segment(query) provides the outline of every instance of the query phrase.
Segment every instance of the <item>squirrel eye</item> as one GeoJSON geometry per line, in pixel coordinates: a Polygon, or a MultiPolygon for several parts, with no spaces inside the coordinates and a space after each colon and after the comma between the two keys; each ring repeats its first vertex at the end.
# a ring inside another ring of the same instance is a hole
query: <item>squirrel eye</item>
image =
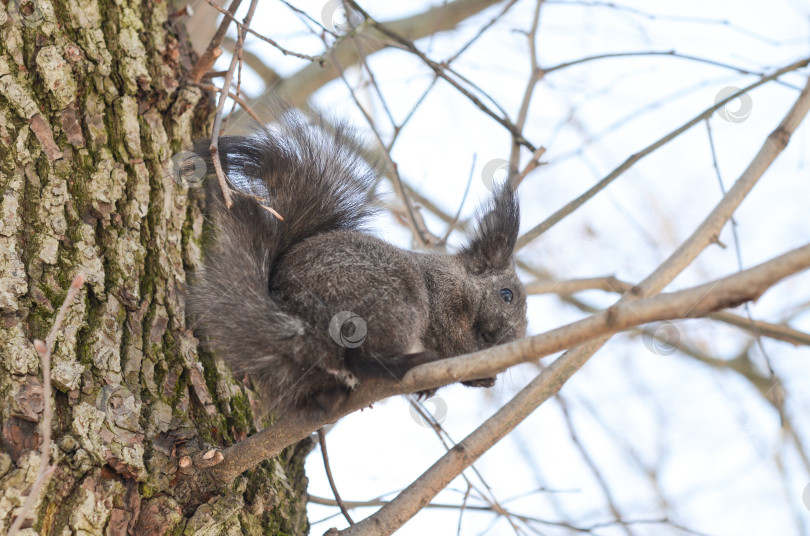
{"type": "Polygon", "coordinates": [[[513,300],[513,293],[509,288],[504,288],[500,290],[500,294],[501,298],[505,303],[510,304],[513,300]]]}

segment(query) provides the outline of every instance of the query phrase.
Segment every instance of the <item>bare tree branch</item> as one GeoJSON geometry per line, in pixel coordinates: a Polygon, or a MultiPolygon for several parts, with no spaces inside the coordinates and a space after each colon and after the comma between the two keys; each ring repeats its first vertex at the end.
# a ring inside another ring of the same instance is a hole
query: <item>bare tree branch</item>
{"type": "MultiPolygon", "coordinates": [[[[439,240],[430,233],[423,219],[414,206],[403,186],[398,170],[398,166],[392,157],[390,151],[385,145],[373,119],[360,103],[354,90],[346,79],[341,65],[335,55],[330,55],[330,59],[339,71],[341,77],[357,107],[363,115],[375,136],[382,153],[385,157],[391,181],[396,193],[406,210],[408,216],[407,220],[413,235],[419,246],[423,247],[434,243],[439,240]]],[[[380,95],[381,101],[385,102],[380,95]]]]}
{"type": "Polygon", "coordinates": [[[633,536],[632,532],[624,520],[618,507],[617,502],[605,476],[598,466],[581,440],[569,412],[567,403],[564,398],[558,395],[555,398],[561,409],[564,419],[569,430],[570,437],[581,457],[595,479],[605,498],[609,509],[613,515],[616,522],[628,536],[633,536]]]}
{"type": "MultiPolygon", "coordinates": [[[[261,119],[247,104],[243,99],[243,98],[229,91],[228,95],[232,100],[242,106],[245,111],[258,125],[260,127],[264,125],[261,119]]],[[[222,93],[222,89],[210,84],[199,83],[198,86],[202,89],[213,92],[222,93]]]]}
{"type": "MultiPolygon", "coordinates": [[[[563,384],[609,339],[607,335],[597,339],[592,338],[565,353],[544,370],[499,411],[473,432],[452,451],[439,460],[395,499],[376,513],[341,533],[347,535],[386,535],[392,533],[414,515],[456,476],[522,421],[542,403],[560,390],[563,384]]],[[[690,237],[654,272],[607,311],[580,322],[586,322],[600,315],[609,315],[609,324],[613,325],[622,315],[616,311],[629,309],[629,315],[639,314],[641,304],[655,303],[685,293],[698,291],[689,298],[687,315],[691,315],[709,304],[739,305],[742,301],[725,301],[732,296],[717,290],[743,274],[765,271],[767,265],[775,262],[785,267],[795,262],[801,264],[810,259],[810,244],[759,266],[706,285],[677,293],[634,301],[660,292],[679,273],[694,260],[701,251],[715,240],[723,226],[768,167],[782,151],[810,108],[810,78],[805,87],[778,127],[768,136],[762,148],[740,178],[690,237]]],[[[503,349],[537,341],[537,337],[531,337],[488,351],[494,354],[503,349]]],[[[475,354],[447,360],[464,372],[463,360],[473,358],[475,354]]],[[[412,370],[403,380],[408,381],[429,366],[423,365],[412,370]]],[[[537,351],[535,358],[547,355],[537,351]]],[[[553,329],[547,336],[559,331],[553,329]]]]}
{"type": "MultiPolygon", "coordinates": [[[[533,94],[537,84],[543,76],[543,72],[539,67],[537,59],[536,41],[541,8],[543,4],[543,0],[536,0],[536,3],[531,26],[527,33],[529,58],[530,64],[530,75],[525,88],[523,97],[516,122],[516,126],[518,130],[522,131],[525,125],[528,115],[529,108],[533,94]]],[[[512,146],[509,161],[511,168],[517,170],[520,165],[520,145],[516,137],[512,135],[512,146]]],[[[522,173],[520,178],[516,177],[510,177],[516,187],[525,175],[522,173]]],[[[541,148],[534,151],[537,153],[541,148]]],[[[536,161],[539,157],[531,161],[536,161]]]]}
{"type": "Polygon", "coordinates": [[[241,3],[242,0],[232,0],[226,12],[230,15],[230,18],[226,17],[222,20],[217,30],[206,49],[200,57],[197,62],[188,73],[188,78],[192,81],[196,83],[200,82],[205,74],[212,68],[217,59],[222,53],[220,46],[233,19],[233,16],[241,3]]]}
{"type": "MultiPolygon", "coordinates": [[[[704,316],[718,309],[738,305],[746,300],[758,298],[766,289],[787,276],[810,267],[810,245],[806,245],[748,270],[696,287],[634,302],[621,302],[600,313],[545,333],[475,353],[442,360],[414,367],[400,382],[389,380],[366,381],[333,412],[327,415],[287,415],[276,423],[226,450],[224,461],[210,470],[210,476],[216,481],[227,482],[242,472],[279,452],[284,447],[308,436],[311,432],[328,423],[389,396],[435,388],[460,381],[495,375],[514,365],[534,360],[605,335],[613,334],[643,323],[669,319],[704,316]]],[[[560,358],[551,365],[556,370],[563,369],[572,374],[575,370],[568,366],[569,360],[560,358]]],[[[464,451],[466,447],[458,446],[450,452],[464,451]]],[[[548,378],[546,371],[538,378],[548,378]]],[[[556,384],[557,389],[562,386],[563,380],[556,384]]],[[[514,426],[519,421],[510,421],[514,426]]]]}
{"type": "MultiPolygon", "coordinates": [[[[421,13],[400,19],[382,22],[385,26],[398,34],[415,40],[456,28],[461,22],[497,3],[501,0],[455,0],[430,8],[421,13]]],[[[273,87],[272,91],[248,102],[253,108],[261,110],[266,99],[274,99],[280,96],[295,106],[302,106],[314,91],[339,76],[339,72],[331,65],[311,63],[293,75],[281,81],[273,87]]],[[[383,34],[373,26],[362,26],[354,30],[352,39],[363,41],[362,50],[368,55],[388,47],[388,42],[383,34]]],[[[334,56],[344,68],[356,64],[359,60],[357,46],[346,39],[339,39],[326,54],[334,56]]],[[[237,112],[234,118],[234,124],[239,124],[247,118],[237,112]]]]}
{"type": "Polygon", "coordinates": [[[232,204],[229,182],[223,171],[218,148],[218,144],[220,133],[220,127],[224,110],[224,104],[228,97],[233,76],[236,67],[239,60],[239,53],[244,43],[247,27],[248,29],[259,0],[252,0],[243,24],[240,28],[237,41],[230,65],[223,84],[223,89],[219,97],[212,131],[212,135],[209,149],[211,153],[213,165],[215,169],[216,174],[223,196],[226,207],[230,208],[232,204]]]}
{"type": "Polygon", "coordinates": [[[640,160],[677,137],[710,116],[719,108],[741,95],[757,87],[786,73],[800,69],[810,64],[810,58],[806,58],[784,67],[731,95],[727,98],[717,102],[686,123],[655,142],[629,157],[618,167],[583,194],[567,204],[545,220],[521,236],[518,240],[516,249],[520,249],[558,223],[593,197],[640,160]]]}
{"type": "MultiPolygon", "coordinates": [[[[585,290],[600,290],[619,293],[623,293],[632,289],[633,285],[627,282],[619,280],[614,276],[603,276],[605,277],[586,278],[567,280],[539,280],[526,285],[527,294],[539,294],[554,293],[560,295],[568,295],[585,290]]],[[[759,320],[754,320],[726,311],[721,311],[708,315],[708,317],[748,331],[757,336],[757,334],[796,345],[810,345],[810,334],[785,325],[776,324],[759,320]]]]}
{"type": "Polygon", "coordinates": [[[323,427],[317,430],[317,432],[326,474],[336,502],[339,507],[341,512],[350,525],[355,524],[348,512],[339,493],[333,477],[328,456],[326,444],[325,431],[323,427]]]}
{"type": "MultiPolygon", "coordinates": [[[[413,41],[399,34],[387,26],[377,22],[353,0],[348,0],[350,4],[378,29],[383,34],[403,46],[408,51],[415,55],[439,77],[443,79],[460,92],[481,110],[510,132],[517,143],[534,152],[538,148],[524,137],[519,128],[507,117],[498,115],[482,102],[479,98],[446,73],[451,70],[445,65],[432,60],[417,48],[413,41]]],[[[469,81],[465,79],[466,84],[471,85],[469,81]]],[[[457,77],[461,78],[458,74],[454,73],[457,77]]],[[[490,102],[496,102],[490,98],[490,102]]]]}
{"type": "Polygon", "coordinates": [[[223,23],[233,21],[241,32],[249,33],[261,40],[266,42],[279,50],[283,55],[287,55],[315,62],[319,61],[321,58],[295,52],[282,47],[279,43],[272,39],[261,34],[250,28],[250,24],[247,18],[243,24],[236,20],[230,10],[226,11],[217,5],[211,0],[205,0],[209,5],[216,10],[221,13],[224,17],[223,23]]]}
{"type": "Polygon", "coordinates": [[[403,383],[432,384],[431,378],[440,375],[432,370],[444,366],[441,373],[461,379],[473,378],[466,372],[476,368],[476,374],[490,374],[527,359],[537,359],[554,352],[556,348],[584,344],[554,361],[500,410],[437,462],[399,495],[373,515],[340,532],[344,536],[379,536],[391,534],[415,514],[462,471],[520,423],[541,403],[558,392],[562,386],[604,342],[604,338],[595,338],[627,328],[634,318],[638,323],[664,319],[661,314],[665,309],[674,317],[697,317],[721,307],[738,305],[744,301],[743,294],[755,299],[769,286],[787,276],[810,267],[810,243],[756,267],[710,283],[686,290],[630,302],[620,302],[605,311],[591,317],[549,332],[485,351],[416,367],[404,378],[403,383]],[[571,342],[576,336],[573,331],[583,335],[583,343],[571,342]]]}

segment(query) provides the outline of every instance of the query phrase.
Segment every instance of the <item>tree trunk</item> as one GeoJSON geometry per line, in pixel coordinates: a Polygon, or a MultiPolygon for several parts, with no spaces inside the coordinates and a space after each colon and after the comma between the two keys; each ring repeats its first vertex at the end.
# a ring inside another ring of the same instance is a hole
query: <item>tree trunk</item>
{"type": "Polygon", "coordinates": [[[25,522],[29,534],[306,534],[306,480],[302,463],[312,443],[304,441],[207,497],[191,496],[176,485],[185,472],[197,470],[209,448],[227,446],[255,431],[247,395],[219,360],[198,353],[198,344],[184,318],[185,275],[199,263],[203,220],[198,197],[166,171],[171,157],[208,133],[212,110],[210,97],[182,80],[193,59],[183,36],[182,18],[171,17],[168,3],[153,1],[0,0],[0,335],[0,533],[5,534],[29,492],[42,458],[39,451],[43,405],[53,403],[51,462],[58,464],[25,522]],[[88,281],[70,307],[57,340],[52,362],[53,397],[43,401],[42,366],[31,341],[46,338],[73,276],[81,271],[88,281]]]}

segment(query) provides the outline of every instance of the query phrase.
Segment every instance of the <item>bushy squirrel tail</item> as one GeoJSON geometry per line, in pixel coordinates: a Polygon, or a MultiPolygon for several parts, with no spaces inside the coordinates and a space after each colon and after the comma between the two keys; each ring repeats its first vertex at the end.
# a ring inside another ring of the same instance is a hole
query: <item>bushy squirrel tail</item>
{"type": "Polygon", "coordinates": [[[206,237],[204,266],[193,276],[187,303],[193,324],[215,352],[224,357],[237,375],[247,373],[255,379],[271,373],[275,377],[265,379],[276,388],[292,390],[294,363],[286,363],[301,351],[301,338],[309,336],[307,327],[302,320],[283,311],[269,293],[270,279],[278,260],[290,246],[319,233],[335,230],[359,228],[374,211],[373,193],[377,172],[359,153],[360,145],[350,128],[343,124],[333,125],[320,118],[310,120],[298,112],[283,110],[275,124],[249,137],[223,137],[219,143],[219,152],[224,172],[234,188],[232,208],[226,208],[207,147],[196,152],[206,161],[208,175],[206,179],[206,212],[211,224],[210,234],[206,237]],[[270,207],[284,218],[280,221],[266,207],[270,207]]]}

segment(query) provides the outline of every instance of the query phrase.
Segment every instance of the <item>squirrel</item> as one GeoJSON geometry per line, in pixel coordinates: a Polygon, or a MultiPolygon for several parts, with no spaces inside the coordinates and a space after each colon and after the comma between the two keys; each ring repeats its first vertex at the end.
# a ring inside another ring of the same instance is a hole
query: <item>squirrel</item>
{"type": "MultiPolygon", "coordinates": [[[[218,147],[224,173],[235,187],[231,208],[227,209],[217,180],[210,176],[205,179],[205,210],[212,231],[204,245],[203,263],[191,281],[188,298],[189,312],[205,345],[226,361],[237,376],[247,375],[269,412],[279,416],[292,411],[331,411],[366,378],[402,378],[409,369],[424,363],[480,350],[526,336],[526,291],[515,270],[514,251],[519,226],[519,203],[509,184],[494,188],[492,199],[479,211],[476,231],[467,244],[454,254],[403,250],[369,233],[364,224],[379,206],[374,193],[378,172],[357,153],[358,138],[347,124],[329,125],[320,115],[312,120],[288,108],[278,115],[277,123],[247,137],[221,137],[218,147]],[[284,219],[277,219],[265,206],[273,207],[284,219]]],[[[470,386],[491,387],[496,379],[484,378],[463,383],[470,386]]],[[[212,171],[210,152],[197,150],[212,171]]]]}

